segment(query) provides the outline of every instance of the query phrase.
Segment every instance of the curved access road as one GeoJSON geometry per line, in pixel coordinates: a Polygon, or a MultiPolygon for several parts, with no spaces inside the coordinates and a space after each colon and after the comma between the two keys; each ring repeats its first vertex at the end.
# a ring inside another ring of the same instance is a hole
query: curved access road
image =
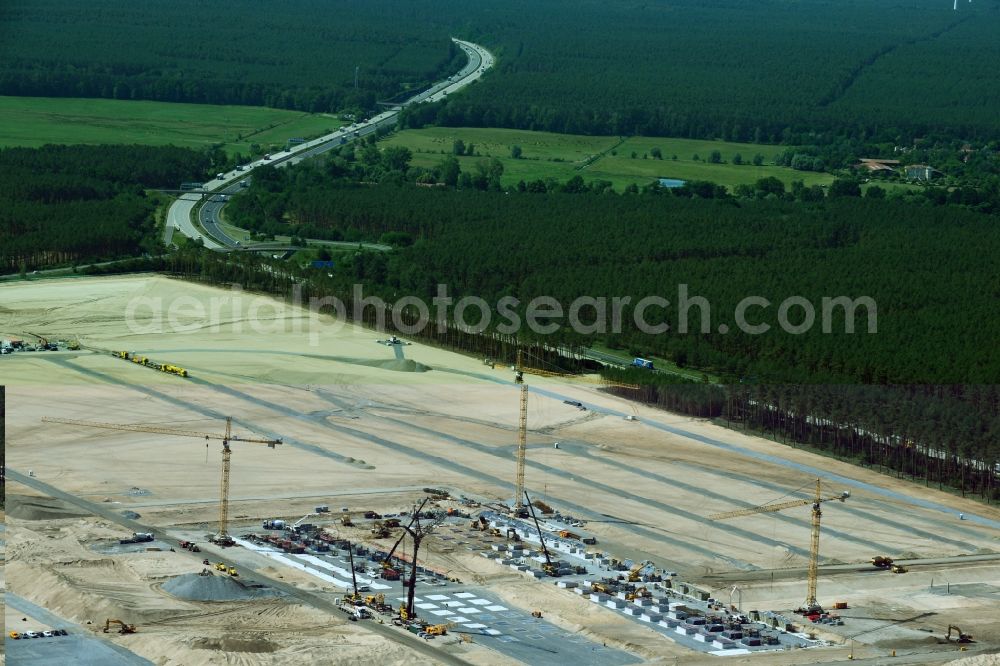
{"type": "Polygon", "coordinates": [[[438,101],[478,80],[486,70],[494,66],[495,58],[484,48],[476,44],[452,38],[454,42],[467,54],[468,62],[460,71],[446,80],[438,82],[425,90],[363,122],[341,128],[334,132],[272,155],[269,159],[260,159],[240,167],[204,184],[203,189],[213,191],[199,211],[199,222],[207,234],[197,228],[192,219],[193,211],[205,195],[187,194],[178,198],[169,209],[163,239],[165,244],[170,244],[173,233],[178,232],[192,239],[200,238],[206,248],[223,251],[241,248],[245,239],[232,237],[222,229],[220,213],[229,196],[240,191],[251,180],[253,170],[265,165],[280,167],[301,162],[373,133],[384,127],[395,125],[403,108],[420,103],[438,101]]]}

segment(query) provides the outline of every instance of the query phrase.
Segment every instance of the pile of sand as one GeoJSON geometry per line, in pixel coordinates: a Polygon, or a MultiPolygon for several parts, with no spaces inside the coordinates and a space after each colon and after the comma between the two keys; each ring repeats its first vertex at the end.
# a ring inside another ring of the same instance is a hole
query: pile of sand
{"type": "Polygon", "coordinates": [[[77,511],[61,500],[44,497],[16,495],[7,494],[6,499],[6,514],[11,517],[26,520],[44,520],[77,518],[88,515],[77,511]]]}
{"type": "Polygon", "coordinates": [[[428,366],[410,359],[369,360],[367,359],[344,359],[345,362],[368,367],[400,372],[426,372],[432,369],[428,366]]]}
{"type": "Polygon", "coordinates": [[[185,574],[174,578],[163,584],[162,589],[173,596],[184,599],[196,601],[227,601],[264,598],[281,596],[280,592],[270,588],[246,585],[234,578],[227,575],[223,576],[194,574],[185,574]]]}

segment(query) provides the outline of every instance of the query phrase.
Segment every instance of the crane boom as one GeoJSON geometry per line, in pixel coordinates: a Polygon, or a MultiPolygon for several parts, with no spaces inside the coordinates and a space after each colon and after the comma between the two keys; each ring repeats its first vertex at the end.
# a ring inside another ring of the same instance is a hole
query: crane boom
{"type": "Polygon", "coordinates": [[[850,495],[849,491],[845,491],[840,494],[822,497],[821,480],[817,478],[814,497],[810,499],[800,499],[725,512],[708,516],[708,520],[719,520],[764,513],[776,512],[791,508],[812,504],[810,543],[810,555],[807,582],[807,596],[805,608],[810,611],[821,608],[817,601],[817,583],[820,527],[822,512],[821,507],[822,503],[834,500],[845,501],[850,495]]]}
{"type": "Polygon", "coordinates": [[[232,432],[232,417],[226,417],[225,434],[208,433],[150,424],[120,424],[69,419],[42,417],[44,422],[131,432],[144,432],[222,441],[222,469],[220,485],[219,530],[214,539],[217,544],[232,545],[232,540],[228,533],[229,485],[230,479],[231,455],[230,441],[266,444],[270,449],[282,444],[282,440],[234,436],[232,432]]]}
{"type": "Polygon", "coordinates": [[[47,417],[42,417],[43,422],[55,423],[116,430],[192,437],[205,439],[226,440],[268,444],[273,449],[275,445],[283,443],[281,439],[274,440],[233,436],[228,432],[222,435],[156,425],[140,424],[119,424],[47,417]]]}

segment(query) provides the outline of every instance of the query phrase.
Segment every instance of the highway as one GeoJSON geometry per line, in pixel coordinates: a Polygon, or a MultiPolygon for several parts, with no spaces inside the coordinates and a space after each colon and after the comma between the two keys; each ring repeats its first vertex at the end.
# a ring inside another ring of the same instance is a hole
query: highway
{"type": "Polygon", "coordinates": [[[230,237],[221,227],[221,211],[229,197],[243,189],[243,183],[249,183],[253,170],[265,165],[271,165],[279,168],[311,158],[368,135],[382,128],[395,125],[403,108],[414,104],[438,101],[478,80],[484,72],[495,64],[495,58],[484,48],[470,42],[453,39],[466,53],[469,59],[467,63],[458,73],[366,121],[343,127],[334,132],[272,155],[267,159],[260,159],[239,167],[204,184],[204,189],[213,191],[199,211],[200,223],[208,235],[204,234],[192,222],[192,212],[204,195],[193,194],[180,196],[169,209],[163,237],[164,244],[169,244],[175,231],[193,239],[201,238],[205,248],[226,252],[241,247],[247,239],[230,237]]]}

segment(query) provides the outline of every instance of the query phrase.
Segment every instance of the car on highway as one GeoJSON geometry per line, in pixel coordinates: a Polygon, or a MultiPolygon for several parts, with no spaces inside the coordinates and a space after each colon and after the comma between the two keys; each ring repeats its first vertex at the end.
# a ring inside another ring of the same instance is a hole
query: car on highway
{"type": "Polygon", "coordinates": [[[241,171],[245,170],[246,167],[242,165],[237,165],[235,168],[236,171],[241,171]]]}
{"type": "Polygon", "coordinates": [[[46,638],[50,638],[56,635],[53,631],[48,630],[42,632],[42,636],[46,638]]]}
{"type": "Polygon", "coordinates": [[[22,634],[23,639],[24,638],[36,638],[41,636],[38,632],[32,631],[27,631],[22,634]]]}

